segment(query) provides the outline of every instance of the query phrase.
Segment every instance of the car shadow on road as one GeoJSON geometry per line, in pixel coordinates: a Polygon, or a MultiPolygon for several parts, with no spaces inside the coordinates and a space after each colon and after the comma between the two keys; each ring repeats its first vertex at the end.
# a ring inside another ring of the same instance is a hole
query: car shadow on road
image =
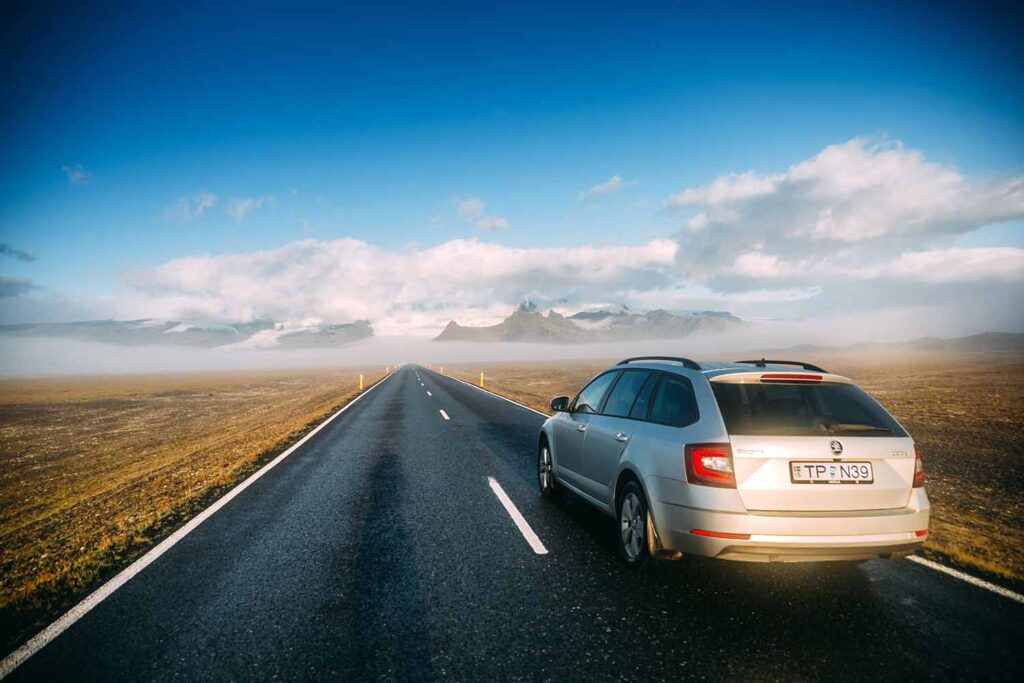
{"type": "Polygon", "coordinates": [[[674,653],[672,659],[656,654],[648,673],[657,677],[675,677],[684,673],[714,678],[761,671],[764,678],[825,678],[854,679],[936,675],[924,652],[929,648],[920,634],[898,615],[899,607],[881,596],[861,566],[822,564],[749,564],[688,557],[680,561],[659,561],[636,573],[625,568],[617,556],[615,521],[581,501],[565,495],[553,505],[600,551],[593,554],[588,573],[598,578],[600,594],[609,596],[623,623],[637,623],[657,644],[655,652],[674,653]]]}

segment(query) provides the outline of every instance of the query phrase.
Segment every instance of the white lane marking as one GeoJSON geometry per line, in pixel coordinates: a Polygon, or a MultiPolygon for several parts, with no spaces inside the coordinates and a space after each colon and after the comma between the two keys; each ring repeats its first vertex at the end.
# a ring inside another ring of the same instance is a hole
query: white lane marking
{"type": "Polygon", "coordinates": [[[386,381],[391,375],[379,381],[327,418],[301,439],[227,493],[87,597],[0,662],[0,679],[4,678],[130,580],[151,564],[228,503],[303,445],[310,439],[354,404],[386,381]]]}
{"type": "Polygon", "coordinates": [[[542,555],[548,553],[546,548],[515,505],[494,477],[488,477],[488,481],[491,488],[510,516],[520,532],[536,554],[542,555]]]}
{"type": "Polygon", "coordinates": [[[432,394],[429,390],[426,392],[428,396],[432,396],[432,394]]]}
{"type": "Polygon", "coordinates": [[[955,569],[916,555],[907,556],[907,559],[916,563],[946,574],[955,578],[1019,603],[1024,604],[1024,596],[1008,589],[991,583],[955,569]]]}
{"type": "Polygon", "coordinates": [[[450,420],[450,418],[446,412],[443,409],[439,411],[442,417],[446,420],[450,420]]]}
{"type": "Polygon", "coordinates": [[[447,377],[453,379],[473,388],[481,391],[491,396],[496,397],[517,406],[528,410],[534,413],[546,418],[550,417],[550,414],[545,413],[496,393],[480,387],[475,384],[450,375],[443,375],[443,377],[447,377]]]}

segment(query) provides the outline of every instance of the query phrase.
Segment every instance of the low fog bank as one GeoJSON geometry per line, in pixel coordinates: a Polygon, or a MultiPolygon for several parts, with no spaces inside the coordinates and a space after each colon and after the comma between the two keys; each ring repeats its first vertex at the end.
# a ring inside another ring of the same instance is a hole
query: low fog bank
{"type": "Polygon", "coordinates": [[[902,311],[885,316],[847,317],[843,319],[807,321],[753,321],[732,333],[694,336],[676,340],[656,339],[623,343],[565,344],[438,342],[416,337],[374,337],[341,347],[322,349],[255,350],[144,346],[121,346],[52,338],[0,338],[0,376],[13,377],[65,375],[124,374],[362,366],[391,366],[406,362],[441,364],[505,361],[550,361],[584,359],[612,359],[638,355],[682,355],[696,359],[804,345],[839,347],[861,342],[900,342],[927,336],[953,337],[976,333],[978,329],[961,329],[933,319],[922,325],[922,318],[902,311]],[[935,323],[942,324],[946,333],[935,333],[935,323]]]}

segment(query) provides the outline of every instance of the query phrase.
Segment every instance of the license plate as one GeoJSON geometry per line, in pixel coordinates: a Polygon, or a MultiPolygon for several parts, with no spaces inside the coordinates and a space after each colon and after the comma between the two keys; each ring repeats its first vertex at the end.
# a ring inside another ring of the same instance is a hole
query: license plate
{"type": "Polygon", "coordinates": [[[791,476],[791,482],[795,484],[873,484],[873,470],[871,462],[790,462],[791,476]]]}

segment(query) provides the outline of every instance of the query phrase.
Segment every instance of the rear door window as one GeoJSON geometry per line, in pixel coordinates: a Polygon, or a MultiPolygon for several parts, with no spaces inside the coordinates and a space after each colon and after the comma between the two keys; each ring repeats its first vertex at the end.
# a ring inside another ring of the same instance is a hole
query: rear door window
{"type": "Polygon", "coordinates": [[[860,436],[906,436],[905,431],[878,403],[859,387],[843,383],[790,384],[740,384],[712,382],[712,387],[728,431],[738,435],[783,435],[812,436],[835,435],[860,436]]]}
{"type": "Polygon", "coordinates": [[[664,374],[654,397],[650,415],[650,421],[676,427],[683,427],[696,422],[699,416],[696,400],[692,385],[688,379],[676,375],[664,374]]]}
{"type": "Polygon", "coordinates": [[[605,415],[620,417],[628,417],[636,399],[652,373],[644,370],[627,370],[622,372],[620,378],[611,391],[602,411],[605,415]]]}
{"type": "Polygon", "coordinates": [[[572,412],[588,414],[599,413],[603,398],[619,373],[615,371],[603,374],[596,378],[582,390],[575,400],[572,408],[572,412]]]}

